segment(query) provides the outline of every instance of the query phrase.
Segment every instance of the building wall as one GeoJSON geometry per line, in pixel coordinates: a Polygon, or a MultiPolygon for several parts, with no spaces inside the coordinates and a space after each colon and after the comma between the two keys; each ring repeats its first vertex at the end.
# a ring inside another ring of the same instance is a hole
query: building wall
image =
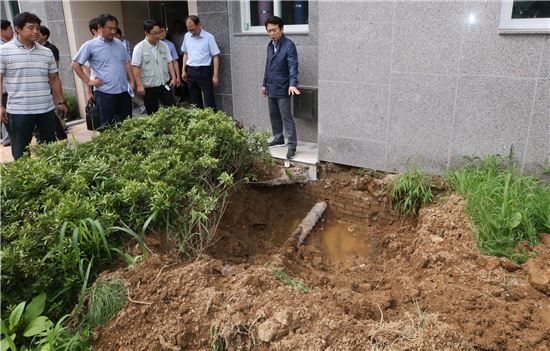
{"type": "Polygon", "coordinates": [[[65,24],[65,18],[63,9],[63,5],[61,1],[45,1],[19,0],[20,12],[30,12],[36,14],[41,20],[43,25],[47,26],[50,30],[50,42],[57,46],[60,52],[59,71],[63,86],[63,91],[69,95],[76,96],[75,79],[74,81],[72,70],[70,66],[71,60],[71,55],[69,47],[69,41],[65,24]]]}
{"type": "Polygon", "coordinates": [[[463,156],[506,155],[513,146],[516,159],[527,169],[550,159],[550,35],[499,35],[500,1],[390,2],[338,2],[320,1],[319,6],[319,156],[321,160],[391,171],[405,169],[408,163],[413,163],[428,171],[439,173],[458,164],[463,156]]]}
{"type": "MultiPolygon", "coordinates": [[[[266,48],[269,40],[266,34],[242,34],[240,28],[240,1],[228,1],[229,25],[229,39],[231,51],[231,68],[233,107],[233,114],[236,119],[242,120],[247,127],[253,127],[259,130],[270,130],[269,117],[268,113],[267,98],[259,96],[264,71],[266,55],[266,48]]],[[[310,1],[309,8],[309,34],[287,36],[296,43],[299,60],[299,74],[298,78],[301,85],[317,87],[318,83],[318,15],[318,8],[321,2],[317,1],[310,1]]],[[[297,132],[299,140],[316,142],[317,138],[317,121],[311,121],[296,119],[297,132]]],[[[199,9],[203,2],[199,0],[199,9]]]]}
{"type": "Polygon", "coordinates": [[[231,68],[232,62],[232,49],[230,44],[229,23],[228,2],[224,0],[218,1],[202,1],[200,0],[196,2],[197,8],[197,15],[199,16],[203,29],[213,34],[221,51],[219,72],[220,86],[215,91],[215,98],[218,109],[223,111],[229,115],[234,115],[233,99],[232,94],[232,72],[231,68]]]}

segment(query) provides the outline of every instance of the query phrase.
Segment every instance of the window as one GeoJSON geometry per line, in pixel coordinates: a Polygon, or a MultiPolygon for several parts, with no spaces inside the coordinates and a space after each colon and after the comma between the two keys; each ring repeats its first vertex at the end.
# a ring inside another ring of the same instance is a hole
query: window
{"type": "Polygon", "coordinates": [[[18,13],[19,15],[20,11],[18,1],[14,0],[1,0],[0,8],[2,15],[2,19],[6,19],[11,21],[13,23],[13,19],[18,13]]]}
{"type": "Polygon", "coordinates": [[[307,0],[303,1],[297,0],[290,1],[282,0],[270,0],[266,1],[244,0],[241,3],[242,32],[253,32],[265,33],[264,23],[270,16],[275,15],[281,17],[285,25],[285,32],[298,33],[307,33],[309,28],[308,24],[309,16],[309,5],[307,0]]]}
{"type": "Polygon", "coordinates": [[[550,1],[535,1],[513,0],[504,0],[502,3],[499,29],[516,31],[539,32],[550,32],[550,1]]]}

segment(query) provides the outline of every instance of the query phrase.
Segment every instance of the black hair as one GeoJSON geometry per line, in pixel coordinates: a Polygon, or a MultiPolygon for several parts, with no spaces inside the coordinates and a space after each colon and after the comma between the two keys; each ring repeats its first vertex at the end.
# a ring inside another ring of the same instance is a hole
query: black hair
{"type": "Polygon", "coordinates": [[[46,36],[46,39],[49,39],[50,35],[50,30],[45,26],[41,25],[40,28],[40,33],[45,36],[46,36]]]}
{"type": "Polygon", "coordinates": [[[11,22],[7,20],[3,19],[1,19],[0,22],[0,26],[1,30],[5,30],[9,27],[11,26],[11,22]]]}
{"type": "Polygon", "coordinates": [[[118,21],[116,17],[112,15],[108,14],[103,14],[99,16],[98,17],[98,26],[100,27],[104,27],[108,21],[114,21],[117,26],[118,26],[118,21]]]}
{"type": "Polygon", "coordinates": [[[143,28],[145,32],[150,33],[150,32],[155,26],[159,26],[160,27],[156,20],[150,19],[144,21],[143,28]]]}
{"type": "Polygon", "coordinates": [[[280,17],[276,16],[270,16],[265,22],[266,29],[268,24],[272,24],[276,25],[281,29],[283,28],[284,24],[283,20],[280,17]]]}
{"type": "Polygon", "coordinates": [[[194,15],[191,15],[187,17],[186,18],[185,22],[189,21],[188,20],[192,21],[195,25],[199,25],[200,24],[200,20],[198,16],[194,15]]]}
{"type": "Polygon", "coordinates": [[[14,21],[14,26],[21,29],[28,23],[30,23],[40,25],[41,21],[39,17],[37,15],[27,12],[23,12],[15,16],[14,21]]]}
{"type": "Polygon", "coordinates": [[[164,22],[158,21],[156,21],[158,25],[161,29],[167,29],[167,28],[164,22]]]}
{"type": "Polygon", "coordinates": [[[88,25],[89,29],[89,30],[93,35],[93,30],[97,31],[98,30],[99,22],[98,18],[94,18],[90,20],[88,25]]]}
{"type": "Polygon", "coordinates": [[[117,26],[116,33],[121,36],[122,36],[122,32],[120,28],[118,27],[117,26]]]}

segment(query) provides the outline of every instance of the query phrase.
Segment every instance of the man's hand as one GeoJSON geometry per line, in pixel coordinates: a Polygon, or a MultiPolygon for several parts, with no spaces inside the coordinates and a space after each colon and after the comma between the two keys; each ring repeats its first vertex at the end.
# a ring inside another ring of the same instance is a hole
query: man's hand
{"type": "Polygon", "coordinates": [[[62,117],[64,118],[67,113],[68,113],[68,109],[67,105],[63,103],[64,104],[59,104],[57,107],[58,114],[62,117]]]}
{"type": "Polygon", "coordinates": [[[169,84],[171,87],[175,87],[177,84],[177,80],[178,79],[172,78],[169,83],[169,84]]]}
{"type": "Polygon", "coordinates": [[[289,95],[300,95],[301,93],[296,87],[292,86],[290,86],[288,92],[289,95]]]}
{"type": "Polygon", "coordinates": [[[143,85],[138,85],[136,91],[138,95],[143,97],[145,94],[145,90],[143,85]]]}
{"type": "Polygon", "coordinates": [[[182,77],[177,76],[176,78],[176,82],[175,86],[178,87],[180,87],[182,83],[181,78],[182,77]]]}
{"type": "Polygon", "coordinates": [[[215,87],[216,89],[219,85],[219,80],[218,76],[213,76],[212,81],[214,89],[215,87]]]}
{"type": "Polygon", "coordinates": [[[0,117],[2,122],[7,124],[8,122],[8,118],[6,110],[4,107],[0,107],[0,117]]]}
{"type": "Polygon", "coordinates": [[[261,90],[261,96],[267,96],[267,89],[266,87],[262,87],[261,90]]]}
{"type": "Polygon", "coordinates": [[[183,70],[181,75],[182,79],[182,81],[187,81],[187,76],[185,71],[185,67],[184,70],[183,70]]]}
{"type": "Polygon", "coordinates": [[[101,79],[97,78],[95,79],[90,79],[87,84],[90,86],[95,87],[100,87],[103,83],[101,79]]]}

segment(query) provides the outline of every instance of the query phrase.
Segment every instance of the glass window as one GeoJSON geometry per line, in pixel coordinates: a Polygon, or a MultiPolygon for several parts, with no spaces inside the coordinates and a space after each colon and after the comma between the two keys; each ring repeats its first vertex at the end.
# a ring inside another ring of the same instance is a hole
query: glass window
{"type": "Polygon", "coordinates": [[[14,18],[18,13],[19,15],[20,11],[19,5],[17,0],[1,0],[1,4],[0,7],[2,15],[2,19],[6,19],[11,21],[12,23],[14,18]]]}
{"type": "Polygon", "coordinates": [[[309,8],[309,4],[307,0],[268,0],[264,1],[252,0],[243,0],[241,4],[242,24],[242,28],[243,32],[265,32],[264,22],[273,15],[280,16],[285,24],[285,32],[308,32],[309,8]]]}
{"type": "Polygon", "coordinates": [[[501,15],[499,29],[523,32],[550,32],[550,1],[534,1],[512,0],[502,0],[501,15]]]}

